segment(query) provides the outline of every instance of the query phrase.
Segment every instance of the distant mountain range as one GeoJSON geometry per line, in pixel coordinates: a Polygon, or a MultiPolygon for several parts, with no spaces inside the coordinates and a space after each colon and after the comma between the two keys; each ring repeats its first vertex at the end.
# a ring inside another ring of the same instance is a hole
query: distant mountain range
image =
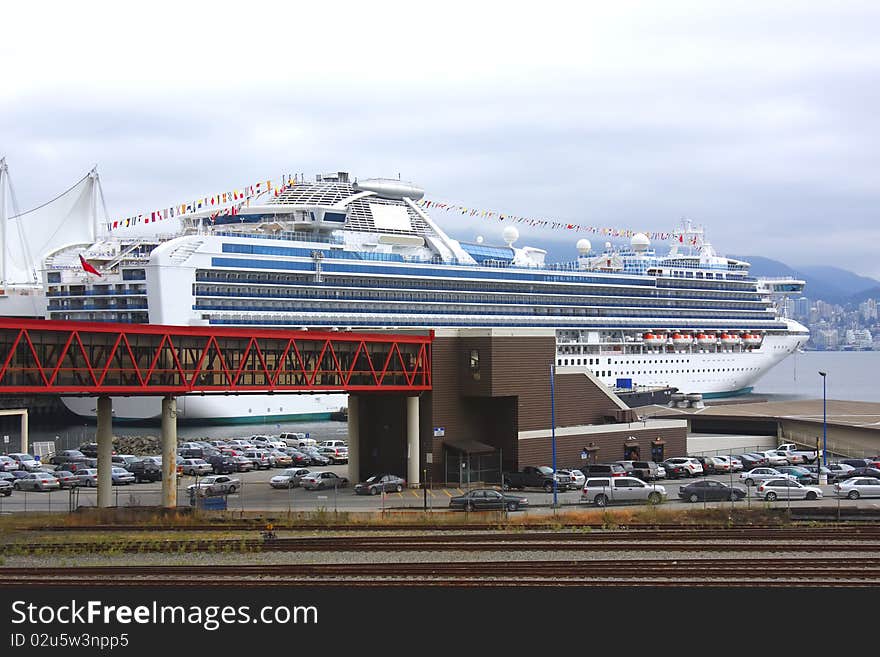
{"type": "Polygon", "coordinates": [[[829,303],[840,304],[848,304],[859,303],[868,298],[880,298],[880,281],[869,277],[861,276],[837,267],[821,265],[803,266],[797,269],[791,267],[781,262],[760,256],[732,255],[730,257],[751,262],[751,274],[758,277],[771,277],[792,276],[804,280],[806,284],[804,295],[812,300],[820,299],[829,303]]]}

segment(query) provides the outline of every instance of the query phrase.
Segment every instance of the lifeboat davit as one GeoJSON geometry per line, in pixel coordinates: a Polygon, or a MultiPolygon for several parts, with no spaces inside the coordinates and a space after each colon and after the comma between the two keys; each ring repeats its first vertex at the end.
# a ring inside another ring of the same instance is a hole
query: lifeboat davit
{"type": "Polygon", "coordinates": [[[707,347],[714,346],[716,342],[715,336],[711,334],[705,334],[701,333],[697,335],[697,342],[699,346],[703,347],[707,347]]]}
{"type": "Polygon", "coordinates": [[[690,345],[692,341],[692,338],[690,334],[684,334],[674,333],[673,336],[673,344],[677,347],[682,347],[690,345]]]}
{"type": "Polygon", "coordinates": [[[739,338],[735,334],[721,333],[721,339],[722,345],[727,346],[732,346],[738,343],[739,338]]]}

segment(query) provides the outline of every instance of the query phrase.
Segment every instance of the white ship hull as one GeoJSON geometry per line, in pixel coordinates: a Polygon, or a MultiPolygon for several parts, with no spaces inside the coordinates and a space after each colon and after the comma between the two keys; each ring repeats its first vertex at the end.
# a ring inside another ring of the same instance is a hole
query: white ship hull
{"type": "MultiPolygon", "coordinates": [[[[331,414],[347,406],[347,394],[330,393],[321,395],[309,394],[241,395],[196,395],[177,397],[178,421],[196,424],[269,423],[287,421],[329,420],[331,414]]],[[[144,397],[112,397],[113,421],[134,422],[151,422],[159,420],[161,412],[161,396],[144,397]]],[[[62,401],[70,411],[82,417],[95,418],[96,399],[86,397],[61,397],[62,401]]]]}
{"type": "MultiPolygon", "coordinates": [[[[749,392],[758,380],[773,367],[806,343],[808,335],[767,335],[760,347],[749,351],[702,353],[698,352],[634,353],[619,354],[612,351],[605,351],[599,355],[599,363],[590,367],[602,382],[614,387],[618,379],[631,379],[635,386],[672,386],[684,393],[700,393],[706,396],[725,396],[749,392]]],[[[567,364],[564,358],[558,360],[558,364],[578,366],[569,356],[567,364]]]]}

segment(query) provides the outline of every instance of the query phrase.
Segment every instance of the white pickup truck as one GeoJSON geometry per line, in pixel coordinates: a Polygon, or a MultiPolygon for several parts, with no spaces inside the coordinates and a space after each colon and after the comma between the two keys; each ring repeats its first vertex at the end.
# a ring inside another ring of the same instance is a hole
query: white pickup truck
{"type": "Polygon", "coordinates": [[[815,450],[805,450],[799,449],[797,445],[793,443],[788,443],[777,446],[776,451],[784,453],[790,464],[809,463],[814,463],[821,454],[815,450]]]}

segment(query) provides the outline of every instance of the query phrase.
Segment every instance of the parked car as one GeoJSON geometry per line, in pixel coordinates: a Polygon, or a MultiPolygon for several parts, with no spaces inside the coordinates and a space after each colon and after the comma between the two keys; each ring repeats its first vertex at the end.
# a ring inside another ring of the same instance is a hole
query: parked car
{"type": "Polygon", "coordinates": [[[843,481],[855,477],[871,477],[880,478],[880,469],[872,467],[857,467],[852,470],[836,475],[834,481],[843,481]]]}
{"type": "Polygon", "coordinates": [[[201,497],[232,494],[236,493],[241,487],[241,480],[237,478],[233,478],[226,475],[210,475],[199,480],[197,484],[191,484],[186,488],[191,498],[197,495],[201,497]]]}
{"type": "Polygon", "coordinates": [[[767,450],[761,453],[767,459],[767,463],[772,467],[788,465],[790,464],[788,453],[776,450],[767,450]]]}
{"type": "Polygon", "coordinates": [[[346,440],[334,439],[322,441],[318,445],[319,449],[325,447],[344,447],[347,449],[348,446],[346,440]]]}
{"type": "Polygon", "coordinates": [[[699,456],[692,457],[688,457],[694,459],[699,462],[702,468],[704,475],[715,474],[716,472],[713,461],[712,461],[711,457],[699,456]]]}
{"type": "Polygon", "coordinates": [[[80,486],[93,487],[97,487],[97,469],[91,468],[87,469],[83,469],[79,471],[75,475],[79,483],[77,484],[80,486]]]}
{"type": "MultiPolygon", "coordinates": [[[[666,477],[666,473],[663,467],[652,461],[627,461],[631,466],[630,474],[644,481],[655,481],[666,477]]],[[[579,489],[584,486],[582,481],[579,489]]]]}
{"type": "Polygon", "coordinates": [[[528,499],[519,495],[505,493],[492,489],[473,489],[462,495],[450,498],[449,505],[450,509],[461,509],[467,511],[494,510],[501,510],[516,511],[528,505],[528,499]]]}
{"type": "Polygon", "coordinates": [[[557,490],[566,490],[570,482],[570,477],[563,477],[558,473],[554,473],[553,469],[548,466],[537,466],[527,465],[517,472],[504,472],[502,478],[502,490],[514,489],[521,490],[525,488],[541,488],[547,492],[552,492],[555,480],[557,490]]]}
{"type": "Polygon", "coordinates": [[[664,468],[666,463],[679,464],[683,465],[687,476],[694,477],[703,475],[704,471],[701,463],[696,458],[690,457],[674,457],[667,459],[664,463],[664,468]]]}
{"type": "Polygon", "coordinates": [[[581,495],[581,500],[599,506],[605,506],[611,503],[641,502],[643,503],[658,504],[666,499],[667,493],[664,486],[655,484],[649,484],[639,479],[632,477],[594,477],[588,476],[581,495]]]}
{"type": "Polygon", "coordinates": [[[747,491],[736,487],[732,487],[711,479],[704,479],[681,487],[678,494],[679,498],[690,502],[709,501],[740,500],[747,496],[747,491]]]}
{"type": "Polygon", "coordinates": [[[818,484],[818,475],[813,474],[806,467],[790,465],[792,466],[781,466],[777,468],[780,473],[792,475],[798,482],[808,485],[813,484],[818,484]]]}
{"type": "Polygon", "coordinates": [[[116,466],[111,468],[111,477],[112,485],[126,485],[135,483],[135,476],[130,472],[124,468],[116,466]]]}
{"type": "Polygon", "coordinates": [[[136,461],[140,457],[133,455],[123,454],[125,455],[112,455],[112,464],[115,466],[124,468],[128,470],[131,464],[136,461]]]}
{"type": "Polygon", "coordinates": [[[706,462],[710,467],[710,472],[721,474],[731,473],[733,467],[727,457],[721,456],[711,456],[706,458],[706,462]]]}
{"type": "Polygon", "coordinates": [[[586,477],[582,471],[578,469],[573,469],[571,470],[560,470],[559,473],[563,475],[567,473],[571,481],[570,486],[571,490],[582,490],[586,477]]]}
{"type": "Polygon", "coordinates": [[[348,451],[347,447],[328,447],[320,447],[318,452],[329,459],[331,464],[348,463],[348,451]]]}
{"type": "Polygon", "coordinates": [[[161,463],[157,463],[153,457],[145,457],[133,462],[129,465],[129,471],[134,475],[136,483],[158,481],[162,480],[162,470],[161,463]]]}
{"type": "Polygon", "coordinates": [[[837,496],[855,500],[864,497],[880,497],[880,479],[873,477],[854,477],[834,484],[834,491],[837,496]]]}
{"type": "Polygon", "coordinates": [[[735,473],[743,471],[743,464],[741,460],[734,456],[730,455],[724,455],[722,456],[718,456],[713,458],[721,459],[727,462],[728,466],[728,470],[726,471],[731,471],[735,473]]]}
{"type": "Polygon", "coordinates": [[[842,463],[829,463],[825,466],[829,471],[829,478],[846,472],[850,472],[856,468],[848,464],[842,463]]]}
{"type": "Polygon", "coordinates": [[[4,455],[0,455],[0,470],[7,472],[19,469],[19,465],[17,461],[8,456],[4,455]]]}
{"type": "Polygon", "coordinates": [[[280,451],[280,449],[272,449],[269,453],[270,460],[272,461],[273,467],[280,468],[285,468],[293,465],[293,460],[291,456],[284,452],[280,451]]]}
{"type": "Polygon", "coordinates": [[[279,440],[283,441],[290,447],[298,448],[307,446],[316,447],[317,445],[317,441],[311,438],[307,438],[306,434],[298,432],[285,432],[287,433],[280,433],[279,440]]]}
{"type": "Polygon", "coordinates": [[[18,469],[30,472],[34,472],[42,470],[42,466],[39,460],[36,460],[33,455],[25,453],[11,453],[7,455],[18,463],[18,469]]]}
{"type": "Polygon", "coordinates": [[[244,451],[244,456],[250,459],[253,465],[253,469],[264,469],[268,470],[272,467],[272,463],[269,457],[269,453],[265,450],[261,449],[249,449],[244,451]]]}
{"type": "Polygon", "coordinates": [[[355,485],[354,490],[356,494],[369,495],[376,495],[382,492],[401,492],[406,485],[406,481],[402,478],[393,474],[380,474],[370,477],[365,481],[355,485]]]}
{"type": "Polygon", "coordinates": [[[214,471],[212,465],[203,459],[197,458],[192,459],[184,459],[183,466],[183,474],[194,476],[198,475],[199,476],[210,474],[214,471]]]}
{"type": "Polygon", "coordinates": [[[85,443],[79,446],[79,450],[84,456],[92,458],[97,458],[98,447],[97,443],[93,442],[91,443],[85,443]]]}
{"type": "Polygon", "coordinates": [[[72,472],[75,474],[85,469],[92,467],[88,459],[81,461],[63,463],[55,467],[55,471],[67,471],[72,472]]]}
{"type": "Polygon", "coordinates": [[[13,490],[13,486],[11,482],[7,480],[3,479],[0,482],[0,494],[7,497],[11,495],[13,490]]]}
{"type": "MultiPolygon", "coordinates": [[[[291,467],[299,467],[311,464],[311,458],[303,452],[293,447],[285,447],[278,450],[281,453],[288,455],[291,460],[291,467]]],[[[322,464],[324,465],[329,464],[329,459],[326,459],[327,463],[322,464]]]]}
{"type": "Polygon", "coordinates": [[[805,486],[792,479],[768,479],[759,484],[756,490],[756,494],[762,497],[767,501],[773,501],[779,498],[788,499],[801,499],[812,500],[821,499],[823,495],[821,488],[810,486],[805,486]]]}
{"type": "Polygon", "coordinates": [[[79,450],[73,449],[67,450],[53,454],[49,459],[49,463],[56,465],[60,465],[69,462],[76,462],[84,460],[88,457],[79,450]]]}
{"type": "Polygon", "coordinates": [[[52,475],[59,480],[60,488],[73,488],[80,485],[80,481],[75,473],[63,470],[59,471],[57,470],[52,472],[52,475]]]}
{"type": "Polygon", "coordinates": [[[742,472],[748,471],[758,467],[763,467],[765,464],[765,458],[749,453],[743,453],[745,454],[736,455],[736,458],[742,463],[742,472]]]}
{"type": "Polygon", "coordinates": [[[850,466],[854,468],[868,467],[872,466],[873,462],[867,458],[849,458],[847,459],[841,459],[839,462],[850,466]]]}
{"type": "Polygon", "coordinates": [[[235,463],[237,472],[248,472],[254,470],[254,465],[253,460],[243,455],[231,457],[231,460],[235,463]]]}
{"type": "Polygon", "coordinates": [[[299,486],[303,477],[312,473],[306,468],[289,468],[284,470],[279,474],[271,478],[269,483],[272,488],[291,488],[299,486]]]}
{"type": "Polygon", "coordinates": [[[232,457],[220,454],[208,457],[207,461],[211,467],[214,474],[230,474],[238,471],[237,468],[237,464],[232,457]]]}
{"type": "Polygon", "coordinates": [[[665,461],[661,464],[666,474],[666,478],[671,479],[677,479],[687,477],[689,476],[684,465],[680,463],[674,463],[667,461],[665,461]]]}
{"type": "Polygon", "coordinates": [[[29,490],[38,491],[45,491],[56,490],[60,488],[60,484],[59,480],[49,473],[43,472],[34,472],[32,473],[26,473],[26,476],[16,479],[12,485],[15,490],[20,490],[25,491],[29,490]]]}
{"type": "Polygon", "coordinates": [[[329,488],[336,488],[347,487],[349,484],[349,480],[332,472],[326,471],[313,472],[301,479],[301,486],[307,490],[317,490],[329,488]]]}
{"type": "Polygon", "coordinates": [[[304,446],[298,449],[309,457],[309,465],[325,466],[330,464],[331,462],[330,458],[323,454],[314,446],[304,446]]]}
{"type": "Polygon", "coordinates": [[[603,463],[599,463],[595,464],[587,464],[580,467],[581,472],[588,478],[591,476],[599,476],[603,475],[615,477],[625,476],[627,474],[625,469],[620,463],[611,463],[607,464],[603,463]]]}
{"type": "Polygon", "coordinates": [[[778,470],[774,468],[764,467],[759,468],[755,468],[749,471],[745,471],[740,474],[740,480],[744,482],[747,486],[752,486],[763,481],[777,479],[781,477],[784,478],[794,479],[792,475],[782,473],[778,470]]]}

